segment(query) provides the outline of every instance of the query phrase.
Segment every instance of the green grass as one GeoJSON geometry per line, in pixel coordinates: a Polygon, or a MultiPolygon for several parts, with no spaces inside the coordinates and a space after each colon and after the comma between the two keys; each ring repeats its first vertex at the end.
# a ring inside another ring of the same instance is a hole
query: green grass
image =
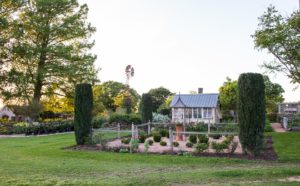
{"type": "MultiPolygon", "coordinates": [[[[300,169],[299,148],[293,148],[299,146],[300,133],[293,133],[279,134],[271,133],[274,138],[276,150],[278,152],[280,161],[273,162],[259,161],[252,161],[235,159],[219,158],[206,158],[164,155],[134,154],[85,151],[62,150],[65,147],[74,145],[75,141],[73,134],[56,135],[40,137],[12,138],[0,139],[0,185],[167,185],[176,184],[180,185],[195,184],[202,184],[223,185],[228,184],[247,185],[251,184],[256,185],[295,185],[300,184],[300,182],[277,182],[281,179],[286,179],[292,176],[300,176],[300,169]]],[[[111,133],[108,138],[113,137],[111,133]]]]}

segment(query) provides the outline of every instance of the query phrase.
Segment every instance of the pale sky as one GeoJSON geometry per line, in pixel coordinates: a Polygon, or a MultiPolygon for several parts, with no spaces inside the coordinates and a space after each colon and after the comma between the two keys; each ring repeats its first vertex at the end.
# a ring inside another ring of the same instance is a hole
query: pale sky
{"type": "MultiPolygon", "coordinates": [[[[174,92],[187,93],[200,87],[204,88],[204,93],[217,93],[227,76],[236,80],[241,72],[265,72],[259,66],[265,61],[273,60],[272,54],[255,50],[252,36],[257,27],[258,19],[271,3],[284,15],[288,15],[299,8],[298,0],[215,0],[80,0],[79,3],[87,3],[89,7],[89,21],[98,29],[93,38],[96,42],[93,52],[98,55],[96,66],[102,69],[99,73],[99,77],[102,82],[110,80],[125,82],[125,67],[129,64],[135,68],[135,74],[130,83],[131,87],[135,89],[141,94],[152,88],[163,86],[174,92]]],[[[291,85],[285,76],[279,75],[269,75],[272,81],[281,84],[286,91],[285,96],[286,101],[300,101],[300,88],[293,92],[295,85],[291,85]]]]}

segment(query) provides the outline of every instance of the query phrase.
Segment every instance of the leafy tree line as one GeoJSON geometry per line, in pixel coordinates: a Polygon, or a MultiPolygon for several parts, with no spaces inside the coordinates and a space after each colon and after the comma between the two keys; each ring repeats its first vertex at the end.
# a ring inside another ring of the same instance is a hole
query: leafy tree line
{"type": "MultiPolygon", "coordinates": [[[[237,104],[238,92],[238,82],[234,80],[234,81],[229,78],[227,78],[227,79],[219,89],[220,97],[221,109],[223,116],[224,119],[236,119],[237,104]]],[[[271,82],[271,81],[268,76],[264,75],[263,78],[264,83],[265,87],[265,92],[266,112],[269,114],[276,113],[278,108],[277,104],[283,102],[284,100],[283,95],[284,91],[282,87],[279,84],[271,82]]]]}

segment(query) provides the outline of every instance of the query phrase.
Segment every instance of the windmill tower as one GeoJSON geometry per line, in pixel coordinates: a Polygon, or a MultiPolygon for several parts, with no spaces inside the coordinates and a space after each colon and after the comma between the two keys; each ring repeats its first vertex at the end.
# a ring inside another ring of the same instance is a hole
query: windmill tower
{"type": "Polygon", "coordinates": [[[128,114],[131,113],[132,109],[131,111],[132,103],[130,91],[130,87],[129,83],[130,79],[134,76],[134,69],[131,65],[127,65],[125,69],[126,81],[126,88],[125,93],[126,97],[125,95],[124,105],[126,109],[126,113],[128,114]]]}

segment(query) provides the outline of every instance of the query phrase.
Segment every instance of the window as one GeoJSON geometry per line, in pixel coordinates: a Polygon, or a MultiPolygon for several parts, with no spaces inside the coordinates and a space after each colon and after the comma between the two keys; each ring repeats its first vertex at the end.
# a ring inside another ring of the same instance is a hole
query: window
{"type": "Polygon", "coordinates": [[[197,108],[193,108],[193,118],[198,118],[198,109],[197,108]]]}
{"type": "Polygon", "coordinates": [[[204,108],[203,110],[204,118],[212,118],[212,109],[210,108],[204,108]]]}
{"type": "Polygon", "coordinates": [[[202,118],[202,109],[200,108],[198,108],[198,118],[202,118]]]}

